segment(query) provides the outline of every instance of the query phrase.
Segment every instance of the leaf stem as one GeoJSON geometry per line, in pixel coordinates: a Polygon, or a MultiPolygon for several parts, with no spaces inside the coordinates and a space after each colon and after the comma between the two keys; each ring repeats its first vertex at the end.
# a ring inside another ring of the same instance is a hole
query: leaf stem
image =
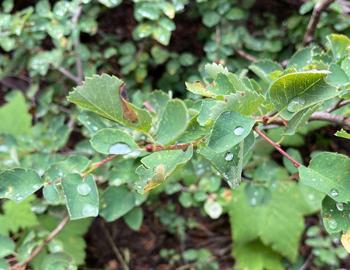
{"type": "Polygon", "coordinates": [[[110,155],[104,159],[94,163],[89,166],[81,175],[83,177],[85,177],[99,168],[105,164],[109,162],[119,155],[110,155]]]}
{"type": "Polygon", "coordinates": [[[258,126],[255,126],[254,129],[262,138],[270,144],[279,152],[290,161],[291,161],[293,165],[297,168],[298,168],[302,165],[297,161],[281,148],[279,144],[270,139],[262,130],[260,130],[258,126]]]}

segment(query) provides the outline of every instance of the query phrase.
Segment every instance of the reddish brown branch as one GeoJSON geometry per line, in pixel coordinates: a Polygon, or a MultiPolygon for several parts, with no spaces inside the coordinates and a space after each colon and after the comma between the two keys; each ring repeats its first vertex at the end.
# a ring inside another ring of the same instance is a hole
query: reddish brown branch
{"type": "Polygon", "coordinates": [[[202,139],[200,140],[189,143],[185,143],[170,145],[166,146],[153,144],[148,144],[145,146],[145,150],[148,152],[154,152],[166,150],[185,150],[190,146],[196,146],[202,142],[204,140],[202,139]]]}
{"type": "Polygon", "coordinates": [[[256,62],[257,60],[258,59],[254,56],[246,52],[241,49],[237,49],[235,52],[241,57],[251,62],[256,62]]]}
{"type": "Polygon", "coordinates": [[[335,0],[323,0],[321,1],[316,3],[315,7],[314,8],[309,22],[303,39],[303,45],[306,45],[312,42],[314,38],[314,34],[317,27],[317,25],[320,19],[321,13],[331,5],[335,0]]]}
{"type": "Polygon", "coordinates": [[[119,155],[111,155],[102,160],[94,163],[90,165],[88,169],[80,175],[82,175],[82,177],[85,177],[91,173],[105,164],[109,162],[119,155]]]}
{"type": "Polygon", "coordinates": [[[290,161],[291,161],[293,165],[297,168],[298,168],[302,165],[292,157],[281,148],[279,144],[273,141],[261,130],[256,126],[254,129],[262,138],[270,144],[285,157],[290,161]]]}

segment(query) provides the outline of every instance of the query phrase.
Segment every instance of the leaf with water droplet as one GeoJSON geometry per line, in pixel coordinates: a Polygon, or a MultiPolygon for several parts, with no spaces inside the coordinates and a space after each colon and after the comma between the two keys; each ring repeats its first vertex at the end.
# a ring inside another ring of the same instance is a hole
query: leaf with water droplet
{"type": "Polygon", "coordinates": [[[322,203],[322,214],[323,222],[327,232],[331,234],[341,232],[346,232],[350,227],[350,216],[349,218],[350,210],[350,203],[344,203],[336,202],[332,197],[326,196],[322,203]]]}
{"type": "Polygon", "coordinates": [[[71,220],[79,219],[89,217],[94,217],[98,215],[99,209],[99,197],[97,188],[96,184],[92,175],[87,176],[84,180],[79,174],[69,174],[63,179],[62,184],[63,191],[69,215],[71,220]]]}
{"type": "Polygon", "coordinates": [[[16,169],[7,170],[3,171],[0,175],[0,198],[5,198],[13,200],[19,202],[25,199],[38,190],[43,186],[43,179],[33,170],[28,169],[28,170],[20,168],[14,168],[16,169]]]}
{"type": "Polygon", "coordinates": [[[125,132],[118,129],[110,128],[106,128],[100,130],[94,134],[90,141],[93,148],[98,152],[104,154],[115,154],[122,155],[129,154],[134,151],[140,151],[139,147],[131,136],[125,132]]]}
{"type": "Polygon", "coordinates": [[[231,148],[239,143],[244,140],[244,138],[248,136],[254,126],[255,120],[250,117],[244,116],[236,112],[223,112],[216,121],[213,127],[209,140],[208,146],[218,153],[222,152],[227,151],[231,148]]]}
{"type": "Polygon", "coordinates": [[[44,197],[50,205],[51,204],[56,205],[60,203],[61,201],[60,194],[55,184],[53,183],[49,185],[48,185],[43,188],[43,195],[44,197]]]}
{"type": "Polygon", "coordinates": [[[289,120],[299,111],[337,96],[337,92],[336,88],[326,83],[325,79],[329,72],[324,70],[311,70],[307,71],[289,73],[278,78],[270,87],[268,91],[271,101],[277,110],[281,112],[281,116],[286,119],[289,120]]]}
{"type": "Polygon", "coordinates": [[[303,166],[299,167],[300,182],[332,197],[335,201],[340,202],[346,202],[350,201],[350,181],[349,183],[350,175],[350,158],[344,155],[328,152],[323,152],[314,156],[311,161],[308,168],[303,166]]]}
{"type": "Polygon", "coordinates": [[[186,151],[178,150],[169,150],[156,152],[149,155],[141,159],[142,164],[136,170],[136,172],[139,176],[139,180],[135,184],[137,191],[141,193],[146,192],[158,186],[163,183],[166,178],[178,167],[184,164],[189,161],[193,154],[193,148],[191,145],[186,151]]]}

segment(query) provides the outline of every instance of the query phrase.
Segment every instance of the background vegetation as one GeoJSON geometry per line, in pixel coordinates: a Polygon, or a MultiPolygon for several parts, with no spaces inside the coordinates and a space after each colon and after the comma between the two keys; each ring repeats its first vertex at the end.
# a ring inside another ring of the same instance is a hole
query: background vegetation
{"type": "Polygon", "coordinates": [[[204,270],[227,269],[350,269],[350,259],[340,240],[349,250],[350,198],[348,181],[350,177],[349,142],[350,38],[350,3],[345,0],[270,0],[102,0],[40,1],[3,0],[0,5],[0,241],[0,269],[158,269],[193,269],[204,270]],[[302,98],[283,101],[282,87],[293,93],[298,92],[302,98]],[[223,141],[226,126],[232,127],[230,118],[240,141],[230,135],[223,141]]]}

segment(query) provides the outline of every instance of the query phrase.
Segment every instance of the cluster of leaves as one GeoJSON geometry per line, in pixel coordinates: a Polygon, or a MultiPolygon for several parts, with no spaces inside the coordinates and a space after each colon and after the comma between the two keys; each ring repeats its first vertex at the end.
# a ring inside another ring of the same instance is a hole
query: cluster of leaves
{"type": "MultiPolygon", "coordinates": [[[[0,74],[5,85],[14,73],[19,77],[26,73],[33,80],[25,95],[20,91],[12,91],[5,97],[6,103],[0,109],[0,199],[7,199],[1,203],[0,226],[0,269],[7,269],[10,262],[25,266],[29,259],[33,269],[72,269],[84,263],[84,235],[93,217],[100,216],[109,222],[122,218],[131,229],[137,230],[141,227],[144,215],[142,205],[149,198],[163,192],[170,195],[179,193],[179,203],[184,207],[197,207],[214,220],[227,213],[232,227],[233,249],[237,269],[284,269],[285,265],[296,266],[300,261],[298,250],[304,228],[304,217],[321,211],[324,227],[329,234],[342,234],[342,244],[349,247],[350,211],[349,177],[350,159],[344,154],[314,151],[308,157],[298,151],[305,145],[305,135],[332,123],[340,127],[335,135],[349,141],[350,40],[346,35],[336,34],[328,35],[322,46],[312,45],[300,49],[292,55],[292,50],[301,43],[308,19],[293,13],[286,22],[286,29],[281,29],[276,19],[269,14],[253,17],[255,1],[197,1],[189,16],[199,19],[199,39],[204,43],[201,57],[194,51],[177,52],[170,49],[175,15],[190,6],[189,1],[133,1],[133,10],[136,23],[130,39],[126,40],[98,31],[100,16],[110,9],[123,5],[122,1],[103,0],[97,1],[42,1],[18,11],[11,0],[2,1],[0,17],[1,49],[0,74]],[[32,261],[31,255],[44,242],[67,212],[71,221],[32,261]],[[276,145],[288,148],[280,163],[271,157],[276,145]],[[254,61],[247,65],[247,61],[235,56],[243,49],[249,52],[254,61]],[[98,43],[83,42],[84,34],[90,37],[102,36],[98,43]],[[151,91],[156,86],[166,90],[171,89],[184,99],[174,98],[173,92],[151,91]],[[152,69],[164,67],[160,77],[152,78],[152,69]],[[256,29],[266,28],[263,32],[252,33],[246,29],[249,23],[256,29]],[[261,138],[261,133],[280,143],[270,144],[261,138]],[[68,94],[67,101],[63,99],[72,83],[79,84],[68,94]],[[71,140],[77,132],[82,134],[77,141],[71,140]],[[281,65],[270,58],[280,61],[289,58],[281,65]],[[300,181],[290,181],[299,177],[300,181]]],[[[316,40],[335,30],[347,33],[350,25],[343,15],[344,2],[330,5],[330,11],[321,15],[321,31],[316,32],[316,40]]],[[[197,225],[193,222],[177,216],[171,204],[156,211],[156,215],[172,232],[186,238],[185,229],[197,225]]],[[[308,240],[307,245],[314,247],[315,265],[338,266],[344,251],[341,247],[328,258],[324,254],[329,247],[308,240]]],[[[188,250],[180,256],[200,269],[204,265],[211,269],[218,269],[218,265],[207,250],[188,250]]],[[[309,13],[316,3],[311,0],[300,7],[300,14],[309,13]]],[[[174,257],[174,264],[178,263],[177,252],[163,252],[164,257],[174,257]]]]}

